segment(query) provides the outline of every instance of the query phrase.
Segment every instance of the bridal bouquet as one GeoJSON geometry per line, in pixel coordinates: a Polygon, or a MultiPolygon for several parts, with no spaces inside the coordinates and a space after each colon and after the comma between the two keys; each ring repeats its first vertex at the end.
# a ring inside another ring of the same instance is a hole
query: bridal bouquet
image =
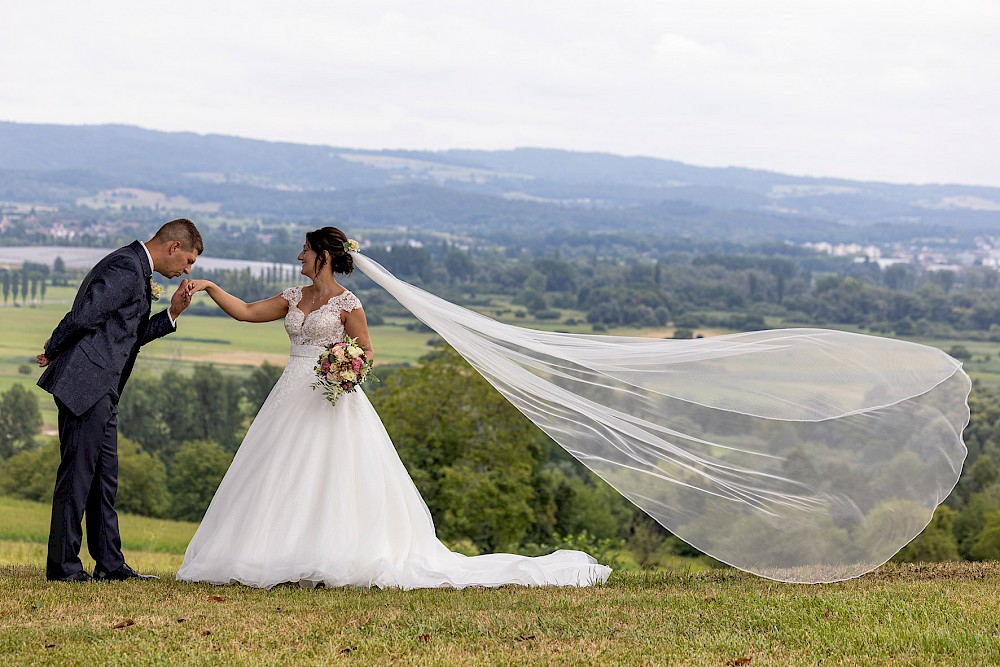
{"type": "Polygon", "coordinates": [[[313,389],[320,389],[329,402],[334,405],[342,395],[352,392],[362,383],[373,377],[369,375],[373,362],[367,358],[363,349],[357,343],[356,339],[345,335],[344,340],[327,346],[321,354],[314,370],[317,378],[312,385],[313,389]]]}

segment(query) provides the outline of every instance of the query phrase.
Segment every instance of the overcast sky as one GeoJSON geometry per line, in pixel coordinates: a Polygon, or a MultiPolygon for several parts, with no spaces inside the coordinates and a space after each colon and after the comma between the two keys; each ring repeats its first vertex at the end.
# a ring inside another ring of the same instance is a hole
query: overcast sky
{"type": "Polygon", "coordinates": [[[747,166],[796,174],[919,183],[938,182],[1000,185],[1000,0],[572,0],[461,0],[198,0],[0,1],[0,120],[70,124],[126,123],[159,130],[188,131],[361,148],[506,148],[534,146],[660,157],[705,166],[747,166]]]}

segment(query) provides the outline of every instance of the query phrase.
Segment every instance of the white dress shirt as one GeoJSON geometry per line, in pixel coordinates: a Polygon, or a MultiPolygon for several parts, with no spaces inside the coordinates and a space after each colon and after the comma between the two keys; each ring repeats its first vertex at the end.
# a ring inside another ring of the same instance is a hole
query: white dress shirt
{"type": "MultiPolygon", "coordinates": [[[[150,253],[144,242],[140,242],[143,248],[146,253],[149,264],[151,271],[152,271],[154,264],[150,253]]],[[[170,312],[168,307],[167,313],[169,321],[174,329],[176,329],[176,325],[175,320],[172,316],[170,312]]]]}

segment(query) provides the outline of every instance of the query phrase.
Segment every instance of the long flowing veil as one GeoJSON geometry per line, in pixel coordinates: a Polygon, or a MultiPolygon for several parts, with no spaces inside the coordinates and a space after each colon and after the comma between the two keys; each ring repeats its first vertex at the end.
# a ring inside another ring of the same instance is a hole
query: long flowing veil
{"type": "Polygon", "coordinates": [[[676,536],[726,564],[778,581],[818,583],[853,578],[878,567],[921,532],[958,480],[967,451],[961,436],[969,418],[970,380],[957,361],[935,348],[898,340],[823,329],[770,330],[691,340],[670,340],[545,332],[504,324],[434,296],[395,277],[370,258],[352,252],[356,266],[450,344],[505,397],[557,443],[676,536]]]}

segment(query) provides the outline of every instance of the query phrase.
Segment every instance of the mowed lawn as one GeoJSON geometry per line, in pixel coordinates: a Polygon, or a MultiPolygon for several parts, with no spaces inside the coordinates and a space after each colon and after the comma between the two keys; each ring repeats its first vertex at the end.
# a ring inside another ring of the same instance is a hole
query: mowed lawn
{"type": "Polygon", "coordinates": [[[122,530],[128,562],[161,577],[158,581],[79,584],[48,583],[44,578],[44,545],[48,506],[0,497],[0,652],[6,665],[274,664],[527,665],[988,665],[1000,662],[1000,563],[889,565],[854,581],[814,586],[776,583],[733,570],[637,570],[614,573],[607,584],[591,588],[504,588],[453,590],[303,589],[291,584],[264,591],[245,587],[184,584],[173,579],[195,524],[122,516],[122,530]]]}

